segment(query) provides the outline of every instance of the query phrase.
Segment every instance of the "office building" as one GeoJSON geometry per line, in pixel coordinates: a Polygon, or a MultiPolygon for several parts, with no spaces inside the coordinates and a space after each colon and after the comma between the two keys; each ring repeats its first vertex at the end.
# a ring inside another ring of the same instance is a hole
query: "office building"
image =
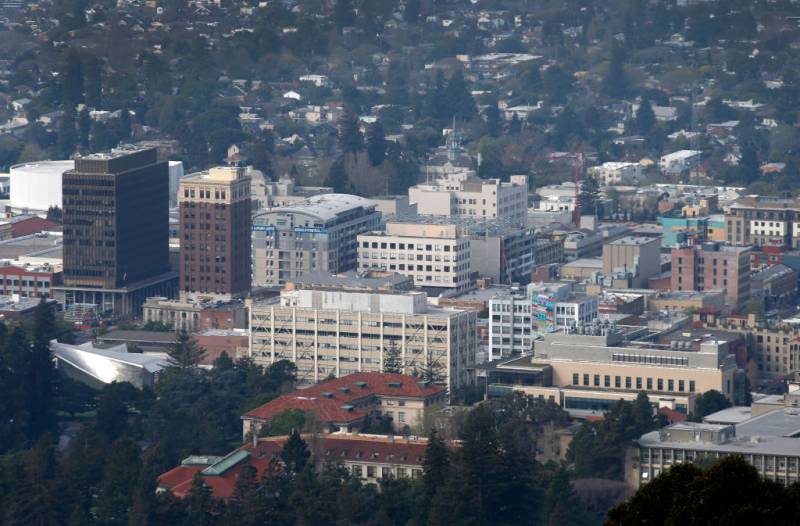
{"type": "Polygon", "coordinates": [[[492,297],[489,304],[489,340],[490,360],[495,360],[515,355],[531,354],[533,350],[533,340],[539,335],[572,326],[589,323],[596,319],[598,314],[598,298],[593,296],[576,295],[572,293],[572,286],[568,283],[547,283],[545,284],[529,284],[525,290],[514,287],[507,291],[492,297]]]}
{"type": "Polygon", "coordinates": [[[747,245],[762,246],[781,246],[790,249],[800,248],[800,201],[796,199],[785,199],[763,196],[748,196],[738,200],[731,204],[725,214],[726,234],[728,244],[739,246],[747,245]]]}
{"type": "Polygon", "coordinates": [[[112,312],[117,315],[137,315],[146,297],[156,295],[172,295],[176,287],[176,275],[170,271],[168,251],[168,163],[158,161],[156,150],[127,147],[76,158],[74,169],[63,174],[63,286],[54,289],[55,297],[69,310],[74,304],[95,305],[98,313],[112,312]]]}
{"type": "Polygon", "coordinates": [[[269,422],[286,411],[299,410],[313,414],[323,433],[359,430],[369,416],[390,418],[395,431],[402,431],[405,427],[412,428],[422,424],[426,408],[445,405],[446,399],[446,388],[408,375],[372,372],[352,374],[289,393],[251,410],[242,416],[244,440],[260,433],[262,427],[269,426],[269,422]]]}
{"type": "Polygon", "coordinates": [[[214,167],[207,171],[191,174],[181,179],[179,187],[180,241],[180,259],[179,270],[181,295],[224,300],[245,295],[250,289],[251,253],[251,219],[250,180],[243,167],[235,166],[214,167]]]}
{"type": "Polygon", "coordinates": [[[481,179],[476,177],[474,171],[462,169],[445,172],[431,182],[414,186],[409,188],[409,201],[411,205],[416,204],[418,214],[423,215],[452,216],[461,216],[482,219],[507,219],[521,225],[526,224],[528,185],[527,176],[519,175],[511,176],[510,182],[502,182],[498,179],[481,179]]]}
{"type": "Polygon", "coordinates": [[[371,232],[358,235],[358,267],[360,271],[373,270],[380,270],[399,273],[413,278],[416,286],[435,293],[447,290],[466,290],[470,284],[470,239],[462,235],[456,224],[419,223],[415,222],[387,222],[384,232],[371,232]]]}
{"type": "Polygon", "coordinates": [[[214,329],[227,329],[246,328],[248,322],[245,304],[240,299],[227,302],[190,299],[172,299],[164,297],[150,297],[143,303],[143,323],[160,323],[170,327],[176,331],[184,330],[190,333],[214,329]]]}
{"type": "Polygon", "coordinates": [[[382,372],[388,352],[400,359],[402,372],[409,374],[415,372],[455,390],[471,382],[469,367],[474,364],[477,350],[476,311],[429,306],[424,292],[396,290],[369,290],[350,285],[344,278],[333,284],[309,284],[303,289],[282,291],[280,297],[267,302],[254,303],[250,308],[251,343],[250,355],[258,363],[267,365],[286,358],[296,364],[300,384],[316,383],[332,374],[337,377],[359,372],[382,372]]]}
{"type": "Polygon", "coordinates": [[[535,396],[552,400],[569,411],[607,411],[620,400],[633,400],[642,391],[646,392],[654,405],[668,407],[687,414],[693,411],[696,396],[713,388],[733,402],[741,397],[735,354],[730,354],[730,342],[712,339],[689,342],[674,341],[669,344],[658,344],[640,340],[628,340],[632,335],[613,325],[596,323],[542,335],[542,339],[534,342],[534,355],[510,359],[487,367],[486,371],[489,393],[496,395],[508,394],[516,390],[535,396]]]}
{"type": "Polygon", "coordinates": [[[252,274],[253,286],[274,286],[283,285],[308,272],[326,272],[336,274],[357,268],[357,236],[363,232],[379,230],[381,217],[374,203],[362,197],[344,194],[325,194],[311,197],[292,206],[274,208],[259,214],[253,219],[252,234],[252,274]]]}
{"type": "Polygon", "coordinates": [[[744,304],[750,297],[751,282],[750,278],[751,248],[729,246],[714,242],[698,244],[683,245],[672,249],[672,264],[671,285],[672,291],[699,291],[724,289],[728,305],[734,307],[744,304]]]}

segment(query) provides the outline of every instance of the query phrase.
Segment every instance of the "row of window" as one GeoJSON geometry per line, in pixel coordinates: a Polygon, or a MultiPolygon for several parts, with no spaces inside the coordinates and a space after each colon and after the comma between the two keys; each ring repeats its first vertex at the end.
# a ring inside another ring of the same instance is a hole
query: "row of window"
{"type": "MultiPolygon", "coordinates": [[[[656,392],[686,392],[686,388],[687,382],[682,379],[677,380],[671,379],[656,378],[654,383],[654,378],[649,378],[624,376],[624,389],[633,389],[635,380],[635,389],[651,391],[655,388],[656,392]]],[[[580,373],[573,373],[572,380],[572,385],[577,386],[581,385],[586,386],[601,387],[601,375],[597,374],[592,375],[585,373],[582,376],[582,384],[580,373]]],[[[614,376],[614,383],[613,387],[618,389],[623,388],[623,376],[614,376]]],[[[610,388],[612,375],[602,375],[602,387],[610,388]]],[[[688,380],[688,392],[694,393],[696,389],[696,385],[694,380],[688,380]]]]}

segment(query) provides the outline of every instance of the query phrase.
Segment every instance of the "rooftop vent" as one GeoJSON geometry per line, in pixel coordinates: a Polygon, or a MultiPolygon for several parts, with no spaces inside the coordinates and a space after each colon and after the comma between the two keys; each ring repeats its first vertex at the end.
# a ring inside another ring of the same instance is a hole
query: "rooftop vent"
{"type": "Polygon", "coordinates": [[[419,386],[423,388],[429,387],[431,383],[430,380],[421,380],[419,381],[418,382],[419,386]]]}
{"type": "Polygon", "coordinates": [[[334,398],[334,394],[331,392],[324,392],[323,391],[322,396],[327,399],[331,399],[334,398]]]}
{"type": "Polygon", "coordinates": [[[341,406],[342,409],[347,412],[352,412],[354,408],[352,405],[346,404],[341,406]]]}
{"type": "Polygon", "coordinates": [[[368,384],[364,381],[358,381],[354,383],[356,384],[355,385],[361,388],[366,388],[368,384]]]}
{"type": "Polygon", "coordinates": [[[350,388],[345,386],[341,387],[339,387],[339,391],[343,393],[347,393],[350,392],[350,388]]]}
{"type": "Polygon", "coordinates": [[[395,388],[399,388],[403,385],[402,384],[401,382],[389,382],[388,385],[390,387],[395,388]]]}

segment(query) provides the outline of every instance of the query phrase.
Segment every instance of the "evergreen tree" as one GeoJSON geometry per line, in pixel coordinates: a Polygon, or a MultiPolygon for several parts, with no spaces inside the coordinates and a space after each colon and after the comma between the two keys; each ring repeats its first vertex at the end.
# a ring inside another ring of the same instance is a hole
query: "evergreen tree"
{"type": "Polygon", "coordinates": [[[141,460],[138,444],[127,438],[121,438],[112,444],[104,463],[104,471],[97,498],[96,518],[100,524],[111,526],[127,526],[129,513],[132,506],[134,489],[139,478],[139,473],[141,466],[141,460]]]}
{"type": "Polygon", "coordinates": [[[512,117],[512,118],[509,124],[509,135],[518,135],[521,131],[521,122],[515,112],[512,117]]]}
{"type": "Polygon", "coordinates": [[[620,44],[615,41],[612,46],[611,56],[608,71],[603,81],[603,93],[612,98],[617,99],[622,99],[626,97],[628,93],[628,83],[624,67],[624,50],[620,44]]]}
{"type": "MultiPolygon", "coordinates": [[[[86,61],[85,68],[85,101],[88,106],[97,109],[101,107],[102,91],[102,85],[101,62],[97,57],[91,57],[86,61]]],[[[165,77],[170,78],[166,74],[165,77]]]]}
{"type": "Polygon", "coordinates": [[[352,26],[355,20],[354,9],[351,0],[336,0],[333,15],[333,20],[340,32],[342,28],[352,26]]]}
{"type": "Polygon", "coordinates": [[[187,516],[187,525],[198,526],[212,526],[218,523],[216,518],[214,500],[211,490],[205,483],[199,472],[194,474],[192,481],[192,486],[186,498],[187,516]]]}
{"type": "Polygon", "coordinates": [[[450,108],[445,91],[445,79],[443,71],[437,68],[432,85],[428,85],[427,93],[424,103],[425,113],[429,116],[439,119],[448,119],[452,117],[452,112],[450,108]]]}
{"type": "Polygon", "coordinates": [[[502,132],[502,121],[500,112],[496,104],[490,104],[484,112],[484,117],[486,121],[486,133],[492,137],[499,137],[502,132]]]}
{"type": "Polygon", "coordinates": [[[454,116],[461,120],[468,121],[476,114],[477,110],[474,100],[469,90],[462,71],[458,70],[449,78],[444,90],[444,97],[446,104],[447,112],[445,117],[450,118],[454,116]]]}
{"type": "Polygon", "coordinates": [[[176,340],[169,348],[167,352],[173,365],[184,369],[197,367],[206,356],[206,351],[190,336],[184,328],[177,335],[176,340]]]}
{"type": "Polygon", "coordinates": [[[54,389],[57,378],[49,342],[56,337],[56,331],[55,317],[52,306],[43,299],[35,310],[34,335],[25,387],[28,394],[27,410],[30,417],[30,426],[29,433],[32,438],[36,438],[46,432],[55,430],[56,422],[55,410],[53,398],[54,389]]]}
{"type": "Polygon", "coordinates": [[[230,370],[234,368],[234,363],[226,351],[223,351],[218,358],[214,361],[213,365],[215,369],[223,371],[230,370]]]}
{"type": "Polygon", "coordinates": [[[655,115],[649,100],[650,99],[644,98],[640,105],[636,115],[636,131],[641,135],[647,135],[656,123],[655,115]]]}
{"type": "Polygon", "coordinates": [[[64,112],[60,124],[58,134],[58,147],[59,153],[62,158],[71,158],[74,153],[79,140],[78,134],[76,129],[75,114],[74,110],[67,108],[64,112]]]}
{"type": "Polygon", "coordinates": [[[364,148],[364,140],[362,132],[360,130],[360,123],[358,117],[352,109],[348,107],[343,114],[340,128],[339,139],[340,148],[344,154],[351,154],[355,155],[364,148]]]}
{"type": "Polygon", "coordinates": [[[92,121],[88,109],[84,108],[81,111],[78,116],[79,141],[82,148],[88,148],[90,144],[90,134],[92,126],[92,121]]]}
{"type": "Polygon", "coordinates": [[[579,198],[581,214],[584,215],[592,215],[599,214],[598,206],[599,196],[599,186],[596,180],[592,177],[586,177],[582,178],[580,189],[579,198]]]}
{"type": "Polygon", "coordinates": [[[31,450],[26,452],[23,457],[24,461],[22,473],[17,481],[13,491],[5,501],[6,505],[4,510],[0,511],[0,517],[6,516],[3,525],[14,526],[58,526],[60,523],[58,515],[58,501],[55,483],[55,472],[56,466],[54,445],[49,435],[44,435],[31,450]]]}
{"type": "Polygon", "coordinates": [[[280,455],[288,471],[295,473],[301,472],[305,467],[309,459],[311,454],[305,441],[301,438],[298,430],[294,429],[288,439],[281,451],[280,455]]]}
{"type": "Polygon", "coordinates": [[[420,16],[421,10],[421,0],[408,0],[405,2],[404,19],[407,23],[412,25],[416,24],[420,16]]]}
{"type": "Polygon", "coordinates": [[[120,111],[119,123],[120,141],[125,142],[130,139],[132,132],[132,126],[131,119],[129,111],[127,107],[123,107],[120,111]]]}
{"type": "Polygon", "coordinates": [[[450,466],[450,456],[448,448],[443,439],[438,433],[434,427],[429,433],[425,454],[423,461],[423,484],[424,498],[427,505],[430,505],[438,491],[443,488],[448,479],[450,466]]]}
{"type": "Polygon", "coordinates": [[[383,372],[388,373],[396,373],[403,374],[404,369],[401,350],[393,340],[390,340],[389,344],[384,348],[383,359],[383,372]]]}
{"type": "Polygon", "coordinates": [[[345,193],[349,191],[350,187],[348,176],[343,163],[341,159],[338,159],[331,164],[325,184],[328,186],[333,188],[334,192],[339,193],[345,193]]]}
{"type": "Polygon", "coordinates": [[[372,166],[377,166],[383,163],[386,157],[387,144],[383,127],[380,122],[375,122],[368,128],[366,148],[369,160],[372,166]]]}
{"type": "Polygon", "coordinates": [[[697,422],[701,422],[704,417],[727,408],[731,406],[731,402],[721,393],[717,390],[711,389],[697,396],[693,413],[689,415],[689,420],[697,422]]]}
{"type": "Polygon", "coordinates": [[[67,55],[65,63],[63,76],[64,80],[63,88],[64,100],[66,106],[66,110],[74,111],[76,105],[83,101],[84,85],[84,81],[83,68],[80,57],[76,50],[71,50],[67,55]]]}

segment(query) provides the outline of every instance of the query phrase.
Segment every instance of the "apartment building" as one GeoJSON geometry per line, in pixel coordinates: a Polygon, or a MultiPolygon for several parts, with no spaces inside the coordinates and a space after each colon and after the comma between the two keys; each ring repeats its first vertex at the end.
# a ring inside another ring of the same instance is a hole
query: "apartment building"
{"type": "Polygon", "coordinates": [[[737,389],[743,383],[736,381],[737,370],[736,359],[730,351],[728,342],[711,339],[662,345],[640,341],[627,341],[621,329],[603,324],[592,324],[545,334],[534,345],[534,355],[511,359],[489,368],[487,374],[490,394],[507,394],[517,389],[531,395],[552,400],[568,410],[589,411],[606,411],[620,400],[633,400],[641,391],[645,391],[654,405],[670,407],[684,413],[693,412],[695,396],[712,389],[717,390],[732,401],[740,397],[737,389]]]}
{"type": "Polygon", "coordinates": [[[251,216],[250,179],[242,166],[224,166],[188,175],[180,180],[178,193],[180,224],[180,289],[182,294],[212,299],[226,300],[247,294],[250,290],[251,250],[250,234],[251,216]]]}
{"type": "Polygon", "coordinates": [[[741,306],[750,298],[751,280],[750,281],[751,247],[727,246],[713,241],[701,244],[683,245],[672,249],[672,261],[671,290],[676,291],[699,291],[724,289],[728,305],[732,307],[741,306]]]}
{"type": "Polygon", "coordinates": [[[472,381],[469,369],[474,363],[477,351],[477,315],[476,311],[429,306],[425,292],[394,290],[368,290],[352,288],[344,284],[315,286],[310,284],[308,289],[282,291],[280,297],[267,302],[253,303],[250,309],[251,342],[250,355],[257,363],[270,364],[285,358],[296,364],[300,384],[316,383],[331,374],[338,377],[358,372],[383,371],[387,353],[399,356],[402,372],[409,374],[414,372],[454,390],[472,381]]]}
{"type": "Polygon", "coordinates": [[[747,196],[736,201],[729,206],[725,214],[726,235],[728,244],[739,246],[747,245],[764,246],[776,245],[794,249],[800,248],[800,200],[794,199],[785,199],[763,196],[747,196]]]}
{"type": "Polygon", "coordinates": [[[290,206],[271,209],[254,216],[252,230],[252,281],[254,286],[274,286],[283,285],[308,272],[323,272],[338,273],[357,268],[357,236],[364,232],[377,230],[380,226],[381,216],[373,202],[358,196],[343,194],[325,194],[314,196],[290,206]]]}
{"type": "Polygon", "coordinates": [[[285,394],[242,415],[244,441],[256,435],[276,417],[289,410],[301,410],[315,415],[321,432],[357,431],[369,416],[390,418],[395,432],[410,429],[422,424],[426,408],[440,406],[446,403],[446,388],[408,375],[373,372],[353,373],[336,379],[325,381],[310,387],[285,394]]]}
{"type": "Polygon", "coordinates": [[[663,174],[667,175],[676,176],[688,171],[695,167],[702,161],[703,155],[702,151],[692,150],[681,150],[662,156],[659,160],[659,168],[663,174]]]}
{"type": "Polygon", "coordinates": [[[430,182],[409,187],[409,204],[416,204],[419,215],[459,216],[483,219],[505,219],[516,221],[523,226],[526,222],[527,212],[528,181],[526,175],[512,175],[509,182],[502,182],[498,179],[481,179],[475,176],[475,171],[464,169],[456,169],[442,173],[440,177],[430,182]]]}
{"type": "Polygon", "coordinates": [[[533,350],[533,340],[539,335],[566,327],[589,323],[596,319],[598,314],[598,298],[594,296],[574,295],[570,283],[548,283],[546,284],[529,284],[525,290],[514,288],[493,297],[489,304],[489,340],[490,360],[495,360],[515,355],[531,354],[533,350]]]}
{"type": "Polygon", "coordinates": [[[387,222],[384,232],[371,232],[358,235],[358,267],[361,271],[372,270],[382,270],[402,274],[413,278],[416,286],[435,292],[450,290],[462,291],[470,286],[470,239],[462,235],[458,226],[454,224],[444,224],[405,222],[387,222]]]}
{"type": "Polygon", "coordinates": [[[595,179],[603,186],[620,185],[627,185],[634,184],[641,180],[644,174],[644,168],[640,163],[624,162],[606,162],[601,165],[588,168],[587,175],[595,179]]]}

